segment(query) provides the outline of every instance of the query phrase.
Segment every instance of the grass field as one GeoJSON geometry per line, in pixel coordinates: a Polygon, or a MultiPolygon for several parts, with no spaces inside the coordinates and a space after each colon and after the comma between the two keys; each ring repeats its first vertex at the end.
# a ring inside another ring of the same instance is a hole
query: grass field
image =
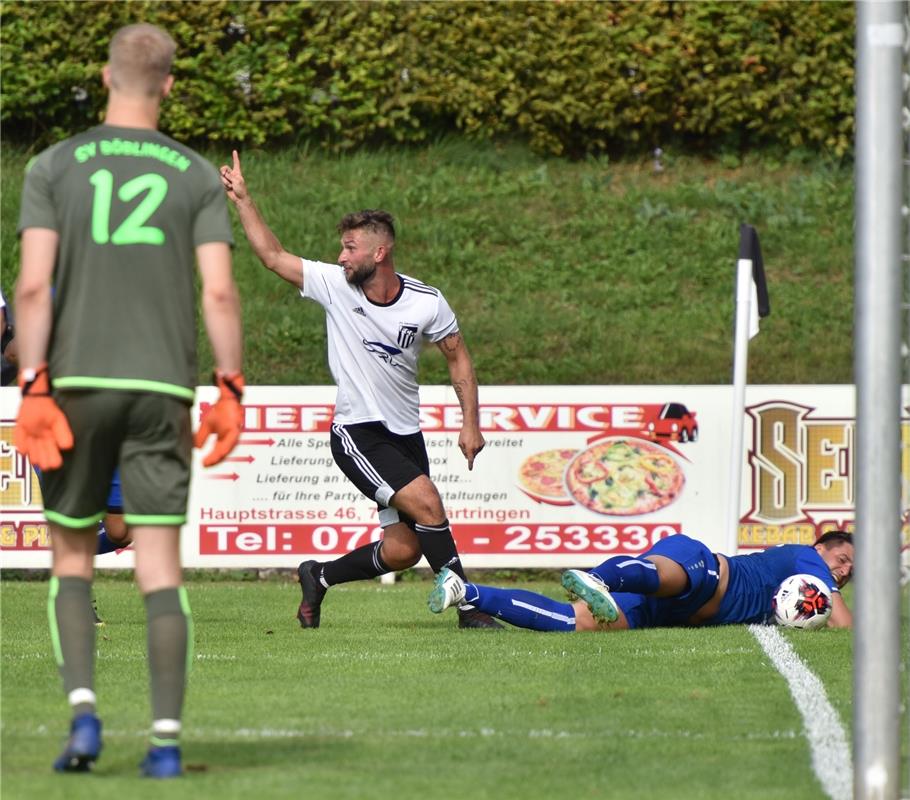
{"type": "MultiPolygon", "coordinates": [[[[331,590],[320,631],[301,631],[294,618],[299,588],[290,578],[229,582],[199,578],[189,588],[198,635],[185,717],[185,779],[167,786],[168,798],[419,798],[488,798],[761,799],[821,796],[801,718],[785,683],[748,629],[662,630],[585,635],[457,631],[454,618],[435,618],[425,610],[426,581],[356,584],[331,590]]],[[[481,384],[712,384],[730,381],[733,277],[739,223],[758,226],[771,288],[772,315],[750,348],[750,383],[850,383],[852,379],[852,167],[796,154],[789,160],[760,155],[711,161],[667,154],[657,170],[651,160],[573,162],[536,156],[520,146],[470,143],[455,139],[412,150],[362,152],[341,158],[300,151],[243,153],[248,182],[268,222],[291,252],[331,262],[338,255],[334,225],[344,212],[363,207],[387,207],[399,219],[398,269],[442,288],[459,317],[481,384]]],[[[106,624],[98,638],[98,692],[107,745],[94,776],[55,776],[49,768],[62,743],[69,716],[51,653],[45,608],[47,583],[7,581],[0,584],[0,792],[4,799],[159,798],[163,789],[135,779],[147,739],[148,709],[144,615],[136,588],[122,578],[101,578],[96,592],[106,624]]],[[[243,298],[247,382],[265,385],[328,385],[323,312],[257,264],[236,224],[235,270],[243,298]]],[[[851,635],[842,631],[784,635],[819,678],[850,737],[852,683],[851,635]]],[[[4,146],[0,198],[0,266],[7,295],[17,274],[16,218],[26,152],[4,146]]],[[[431,347],[422,363],[422,383],[448,383],[445,362],[431,347]]],[[[211,360],[202,340],[199,382],[208,382],[211,360]]],[[[554,581],[524,586],[559,597],[554,581]]]]}
{"type": "MultiPolygon", "coordinates": [[[[358,583],[332,589],[324,607],[322,629],[301,631],[294,617],[300,589],[289,576],[262,581],[194,581],[188,586],[196,629],[195,658],[185,712],[184,755],[187,776],[166,786],[168,798],[535,798],[783,798],[821,796],[800,717],[784,681],[747,628],[642,631],[617,634],[543,634],[512,629],[501,632],[457,631],[454,616],[433,617],[424,607],[429,581],[358,583]]],[[[163,787],[139,780],[137,766],[146,746],[148,708],[143,609],[134,585],[123,578],[100,577],[95,589],[104,625],[97,641],[99,711],[105,723],[105,749],[93,775],[56,776],[50,769],[68,724],[68,711],[51,653],[46,617],[46,582],[2,582],[2,795],[4,799],[160,798],[163,787]]],[[[850,632],[785,633],[805,664],[820,677],[849,737],[852,654],[850,632]]],[[[559,597],[555,581],[515,584],[559,597]]]]}

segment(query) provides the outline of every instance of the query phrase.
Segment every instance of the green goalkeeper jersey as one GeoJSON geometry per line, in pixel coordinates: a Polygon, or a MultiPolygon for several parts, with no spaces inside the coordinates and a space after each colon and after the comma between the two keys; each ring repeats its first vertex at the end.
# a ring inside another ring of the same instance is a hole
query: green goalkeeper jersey
{"type": "Polygon", "coordinates": [[[18,229],[43,228],[58,232],[59,244],[54,274],[54,311],[47,363],[56,389],[111,389],[161,392],[193,401],[197,373],[196,349],[195,247],[209,242],[233,242],[224,192],[216,169],[200,155],[158,131],[101,125],[48,148],[31,161],[25,178],[18,229]]]}

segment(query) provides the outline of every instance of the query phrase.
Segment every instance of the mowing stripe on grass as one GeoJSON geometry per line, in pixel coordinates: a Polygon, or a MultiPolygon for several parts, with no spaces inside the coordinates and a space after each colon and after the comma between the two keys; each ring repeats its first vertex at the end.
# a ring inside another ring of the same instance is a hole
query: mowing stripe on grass
{"type": "Polygon", "coordinates": [[[786,680],[803,720],[806,737],[810,746],[813,769],[826,794],[833,800],[849,800],[852,796],[852,758],[844,730],[837,713],[828,700],[824,686],[821,681],[801,660],[785,638],[772,626],[750,625],[749,630],[757,640],[776,668],[786,680]]]}
{"type": "MultiPolygon", "coordinates": [[[[194,741],[264,741],[282,739],[376,740],[380,739],[499,739],[512,741],[520,739],[590,739],[592,731],[542,728],[501,728],[480,727],[471,729],[457,728],[384,728],[364,726],[357,729],[320,726],[288,728],[233,728],[183,725],[181,738],[187,746],[194,741]]],[[[608,727],[595,732],[597,736],[618,740],[686,740],[712,742],[720,736],[715,732],[696,732],[685,730],[640,729],[608,727]]],[[[781,730],[761,730],[721,736],[726,741],[735,741],[747,743],[797,739],[803,734],[791,729],[781,730]]],[[[5,735],[44,738],[59,740],[59,731],[49,729],[46,725],[11,726],[4,724],[5,735]]],[[[148,727],[127,729],[105,726],[105,736],[108,741],[120,739],[148,739],[148,727]]]]}

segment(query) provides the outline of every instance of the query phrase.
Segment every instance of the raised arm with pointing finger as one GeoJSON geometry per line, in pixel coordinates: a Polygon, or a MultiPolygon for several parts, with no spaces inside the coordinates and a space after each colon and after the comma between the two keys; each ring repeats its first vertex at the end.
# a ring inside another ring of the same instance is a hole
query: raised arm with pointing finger
{"type": "Polygon", "coordinates": [[[299,288],[303,287],[303,273],[301,267],[301,259],[285,250],[278,239],[266,224],[249,194],[243,176],[238,152],[234,150],[232,154],[233,163],[232,167],[222,166],[220,170],[221,180],[229,198],[236,208],[248,240],[254,252],[266,267],[299,288]]]}

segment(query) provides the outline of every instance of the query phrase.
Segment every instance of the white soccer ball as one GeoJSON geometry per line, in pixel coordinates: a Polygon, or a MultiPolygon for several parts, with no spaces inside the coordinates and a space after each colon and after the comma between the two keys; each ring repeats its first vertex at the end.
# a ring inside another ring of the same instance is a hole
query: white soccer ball
{"type": "Polygon", "coordinates": [[[777,624],[788,627],[809,630],[824,627],[830,617],[832,609],[832,599],[830,591],[826,585],[812,574],[797,574],[787,578],[779,586],[772,597],[772,607],[777,624]]]}

